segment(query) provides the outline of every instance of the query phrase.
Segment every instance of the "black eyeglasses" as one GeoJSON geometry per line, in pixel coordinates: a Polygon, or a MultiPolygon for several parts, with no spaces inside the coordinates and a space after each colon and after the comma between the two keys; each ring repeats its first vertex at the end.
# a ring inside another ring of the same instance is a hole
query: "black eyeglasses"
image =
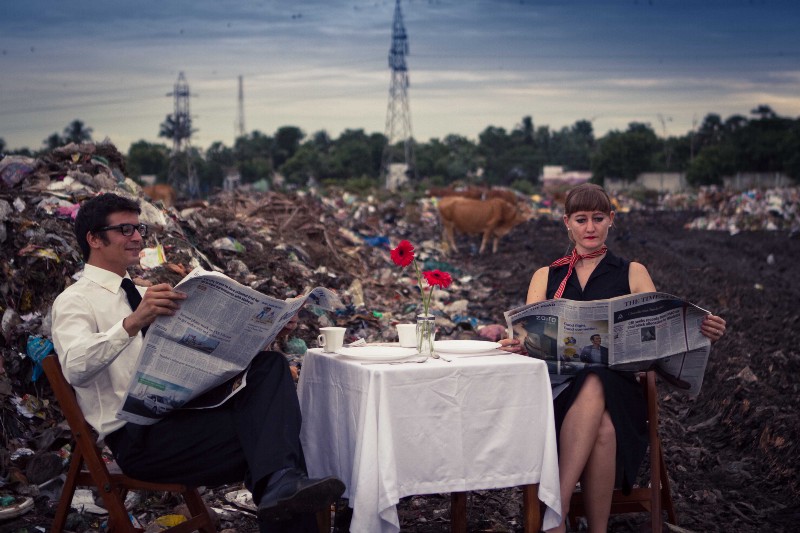
{"type": "Polygon", "coordinates": [[[123,236],[132,236],[136,229],[142,237],[146,237],[148,233],[149,227],[143,223],[139,224],[122,224],[110,226],[102,227],[95,230],[95,232],[105,231],[112,230],[117,230],[121,232],[123,236]]]}

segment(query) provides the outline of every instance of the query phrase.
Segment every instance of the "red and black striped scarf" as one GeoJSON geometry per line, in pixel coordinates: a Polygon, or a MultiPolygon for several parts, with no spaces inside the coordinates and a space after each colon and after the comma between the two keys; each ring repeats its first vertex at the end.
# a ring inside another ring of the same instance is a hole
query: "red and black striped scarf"
{"type": "Polygon", "coordinates": [[[574,247],[571,254],[555,261],[549,266],[554,267],[558,267],[560,266],[569,265],[568,270],[566,275],[560,284],[554,295],[554,299],[557,299],[561,297],[565,289],[567,282],[573,271],[576,263],[580,260],[593,258],[601,256],[606,253],[607,248],[604,244],[601,248],[595,251],[584,255],[578,254],[576,249],[574,247]]]}

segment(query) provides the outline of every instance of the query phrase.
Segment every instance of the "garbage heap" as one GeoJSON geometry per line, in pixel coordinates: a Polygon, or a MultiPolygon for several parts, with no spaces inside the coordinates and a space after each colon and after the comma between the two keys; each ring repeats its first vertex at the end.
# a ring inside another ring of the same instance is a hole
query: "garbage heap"
{"type": "Polygon", "coordinates": [[[665,195],[660,208],[668,210],[694,210],[703,211],[702,215],[693,220],[687,225],[687,229],[726,231],[733,235],[743,231],[751,231],[766,230],[771,231],[784,230],[796,235],[800,230],[800,188],[796,187],[753,189],[742,191],[730,191],[711,186],[701,188],[696,191],[665,195]]]}
{"type": "MultiPolygon", "coordinates": [[[[2,402],[3,445],[0,452],[0,511],[33,500],[47,510],[54,507],[70,452],[68,432],[37,361],[52,352],[49,312],[53,301],[83,267],[83,260],[73,232],[73,222],[81,201],[107,190],[141,200],[141,220],[154,228],[138,265],[130,273],[147,281],[176,283],[195,267],[221,271],[241,283],[279,299],[296,296],[320,285],[337,291],[346,307],[332,314],[308,303],[301,311],[299,325],[291,337],[278,343],[294,366],[300,367],[303,354],[322,326],[335,325],[347,327],[347,342],[360,338],[370,341],[395,340],[394,323],[414,321],[420,299],[414,272],[400,270],[390,259],[390,250],[402,237],[412,240],[424,269],[450,270],[455,282],[445,291],[435,290],[433,304],[441,337],[455,338],[475,336],[477,327],[491,320],[470,308],[468,301],[481,302],[490,292],[476,283],[461,283],[457,269],[439,260],[436,206],[429,199],[407,204],[398,199],[359,198],[337,190],[324,197],[315,192],[277,193],[225,192],[205,201],[191,202],[168,208],[145,199],[139,186],[125,176],[124,158],[111,143],[68,145],[36,159],[12,156],[0,160],[0,234],[2,269],[0,276],[0,314],[3,320],[0,341],[0,395],[2,402]]],[[[75,527],[92,529],[100,522],[75,527]]]]}

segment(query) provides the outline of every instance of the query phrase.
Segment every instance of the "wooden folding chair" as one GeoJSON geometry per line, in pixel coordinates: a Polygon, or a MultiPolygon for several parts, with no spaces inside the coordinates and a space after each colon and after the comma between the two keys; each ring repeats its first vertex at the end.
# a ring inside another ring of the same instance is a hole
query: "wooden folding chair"
{"type": "MultiPolygon", "coordinates": [[[[650,460],[650,486],[633,488],[629,495],[624,494],[618,489],[614,491],[612,498],[611,515],[635,512],[650,512],[652,533],[662,533],[662,511],[666,510],[670,524],[678,524],[671,495],[669,480],[658,431],[658,400],[655,376],[656,372],[652,370],[637,375],[642,388],[647,405],[650,460]]],[[[577,491],[572,495],[569,514],[573,527],[577,525],[577,517],[585,515],[584,499],[581,491],[577,491]]]]}
{"type": "MultiPolygon", "coordinates": [[[[538,492],[539,484],[530,484],[522,486],[523,508],[523,529],[524,533],[535,533],[539,531],[542,523],[541,504],[538,498],[538,492]]],[[[451,533],[467,533],[467,528],[466,505],[467,497],[467,492],[455,492],[451,494],[451,533]]]]}
{"type": "Polygon", "coordinates": [[[142,490],[178,493],[182,495],[192,517],[185,521],[164,531],[171,533],[190,533],[197,530],[203,533],[214,533],[216,529],[211,516],[196,488],[174,483],[154,483],[137,480],[120,473],[110,473],[95,442],[95,435],[85,419],[72,388],[65,379],[56,356],[50,355],[43,360],[42,365],[64,415],[70,427],[75,443],[66,479],[51,529],[51,533],[61,533],[64,528],[74,494],[77,486],[89,486],[96,487],[109,514],[107,531],[133,533],[142,531],[133,525],[124,506],[125,496],[129,490],[142,490]]]}

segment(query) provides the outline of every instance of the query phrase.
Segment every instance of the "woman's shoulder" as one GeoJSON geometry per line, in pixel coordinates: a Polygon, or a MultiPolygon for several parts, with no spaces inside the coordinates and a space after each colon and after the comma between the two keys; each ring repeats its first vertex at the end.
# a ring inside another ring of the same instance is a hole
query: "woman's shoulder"
{"type": "Polygon", "coordinates": [[[614,266],[620,268],[627,269],[632,262],[629,260],[622,257],[615,255],[611,250],[607,250],[605,258],[605,262],[609,265],[614,266]]]}

